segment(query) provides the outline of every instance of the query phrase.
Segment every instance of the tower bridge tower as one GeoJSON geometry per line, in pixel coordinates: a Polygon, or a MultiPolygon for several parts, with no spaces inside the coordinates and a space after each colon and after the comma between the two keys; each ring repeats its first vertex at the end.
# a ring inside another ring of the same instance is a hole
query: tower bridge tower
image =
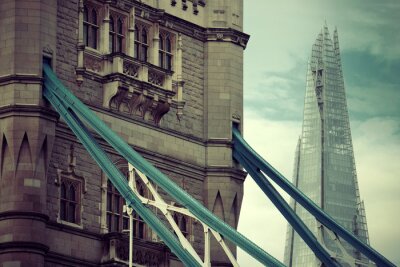
{"type": "MultiPolygon", "coordinates": [[[[233,124],[242,127],[243,113],[243,51],[249,38],[243,31],[243,0],[170,0],[165,1],[153,0],[74,0],[70,1],[42,0],[21,1],[3,0],[0,4],[0,257],[0,264],[7,266],[127,266],[127,217],[123,210],[122,198],[65,124],[42,97],[42,60],[50,63],[53,69],[66,86],[132,146],[198,200],[232,226],[237,227],[243,194],[244,172],[232,161],[231,128],[233,124]]],[[[179,261],[137,215],[134,219],[134,263],[149,266],[182,266],[179,261]]],[[[180,226],[197,251],[204,251],[201,224],[177,216],[180,226]]],[[[212,266],[226,266],[228,261],[215,243],[212,247],[212,266]]],[[[100,143],[121,170],[127,170],[127,163],[97,137],[100,143]]]]}

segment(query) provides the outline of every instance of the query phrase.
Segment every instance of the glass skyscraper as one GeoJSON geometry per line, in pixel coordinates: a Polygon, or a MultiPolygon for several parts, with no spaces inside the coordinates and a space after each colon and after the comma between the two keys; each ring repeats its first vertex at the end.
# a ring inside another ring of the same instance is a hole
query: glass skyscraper
{"type": "MultiPolygon", "coordinates": [[[[362,240],[368,244],[368,235],[363,203],[360,199],[352,143],[341,63],[337,30],[335,29],[332,40],[326,24],[321,31],[312,47],[312,53],[308,64],[302,133],[297,146],[295,158],[293,183],[304,193],[339,223],[362,240]]],[[[331,252],[337,255],[337,259],[346,267],[345,261],[356,262],[361,265],[368,261],[342,240],[343,247],[333,240],[332,236],[328,230],[320,226],[318,221],[299,204],[292,200],[291,206],[324,246],[331,252]]],[[[320,263],[314,254],[289,225],[287,231],[284,261],[287,266],[319,266],[320,263]]]]}

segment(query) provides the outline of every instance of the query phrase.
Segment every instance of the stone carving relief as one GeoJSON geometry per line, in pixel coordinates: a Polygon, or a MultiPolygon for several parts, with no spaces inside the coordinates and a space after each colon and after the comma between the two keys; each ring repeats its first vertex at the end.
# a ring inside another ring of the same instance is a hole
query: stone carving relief
{"type": "Polygon", "coordinates": [[[172,101],[170,97],[165,98],[161,98],[157,96],[150,96],[147,90],[141,92],[137,92],[129,93],[127,88],[119,87],[117,93],[111,98],[110,103],[110,108],[117,110],[124,113],[128,113],[129,115],[138,116],[144,119],[149,119],[153,121],[158,126],[162,118],[170,109],[171,103],[172,101]]]}
{"type": "Polygon", "coordinates": [[[123,73],[129,76],[134,78],[138,78],[139,70],[139,66],[129,62],[125,61],[124,60],[123,69],[123,73]]]}
{"type": "MultiPolygon", "coordinates": [[[[203,0],[181,0],[181,7],[184,11],[188,10],[188,2],[191,2],[193,7],[193,14],[197,15],[199,12],[198,5],[202,6],[203,8],[205,5],[205,1],[203,0]]],[[[171,6],[177,6],[177,1],[175,0],[171,0],[171,6]]]]}
{"type": "MultiPolygon", "coordinates": [[[[146,245],[140,245],[143,241],[135,239],[134,242],[136,244],[133,248],[133,253],[132,257],[133,263],[143,266],[155,267],[162,266],[168,261],[168,256],[165,252],[165,247],[159,244],[160,243],[147,242],[146,245]]],[[[106,247],[105,254],[103,260],[109,263],[115,262],[116,263],[127,263],[129,259],[129,242],[127,236],[119,234],[115,234],[112,236],[106,237],[106,247]]]]}
{"type": "Polygon", "coordinates": [[[101,73],[103,70],[103,64],[101,59],[98,59],[89,55],[85,55],[84,60],[84,65],[86,68],[87,69],[97,73],[101,73]]]}
{"type": "Polygon", "coordinates": [[[148,82],[155,85],[162,87],[164,82],[164,75],[161,73],[157,73],[159,72],[149,70],[148,77],[148,82]]]}

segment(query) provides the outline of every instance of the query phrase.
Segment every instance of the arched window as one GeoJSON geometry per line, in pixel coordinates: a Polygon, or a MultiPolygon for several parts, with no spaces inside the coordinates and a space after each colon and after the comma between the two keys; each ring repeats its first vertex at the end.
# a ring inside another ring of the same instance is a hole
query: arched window
{"type": "Polygon", "coordinates": [[[142,25],[135,25],[135,38],[134,42],[135,52],[134,56],[135,58],[145,62],[149,61],[148,60],[148,31],[146,27],[142,25]]]}
{"type": "Polygon", "coordinates": [[[109,51],[110,53],[119,52],[123,52],[124,48],[124,23],[122,19],[115,16],[110,16],[109,29],[109,51]]]}
{"type": "Polygon", "coordinates": [[[179,226],[182,233],[185,237],[186,239],[188,236],[188,232],[187,230],[188,226],[187,228],[187,223],[186,219],[184,215],[182,215],[182,218],[179,226]]]}
{"type": "Polygon", "coordinates": [[[129,229],[129,218],[127,214],[123,212],[123,206],[126,202],[124,200],[117,190],[112,184],[110,180],[107,180],[107,216],[106,221],[107,219],[107,225],[109,232],[119,232],[123,230],[129,229]]]}
{"type": "Polygon", "coordinates": [[[179,228],[185,238],[188,238],[189,236],[189,226],[188,224],[190,220],[187,216],[184,215],[179,213],[174,213],[173,218],[175,222],[179,228]]]}
{"type": "Polygon", "coordinates": [[[66,215],[67,211],[67,207],[66,188],[65,183],[62,183],[60,189],[60,218],[61,220],[65,220],[67,216],[66,215]]]}
{"type": "Polygon", "coordinates": [[[135,26],[135,30],[134,47],[134,58],[135,58],[139,59],[140,45],[139,35],[140,36],[139,28],[136,24],[135,26]]]}
{"type": "MultiPolygon", "coordinates": [[[[127,213],[123,212],[123,206],[125,205],[125,201],[118,191],[113,185],[109,179],[107,179],[107,185],[106,208],[106,217],[107,227],[109,232],[119,232],[129,229],[129,217],[127,213]]],[[[140,217],[134,210],[132,214],[133,218],[133,233],[134,237],[145,239],[146,235],[146,230],[145,223],[141,217],[140,217]]],[[[140,195],[147,198],[147,191],[145,185],[141,181],[139,177],[136,177],[136,187],[140,195]]],[[[127,180],[129,176],[129,172],[125,162],[120,167],[121,172],[126,174],[127,180]]],[[[121,162],[117,162],[117,166],[121,164],[121,162]]]]}
{"type": "Polygon", "coordinates": [[[84,8],[83,17],[83,38],[85,46],[97,49],[98,43],[98,32],[99,28],[98,17],[96,9],[92,7],[85,6],[84,8]]]}
{"type": "Polygon", "coordinates": [[[109,24],[109,52],[111,53],[115,52],[115,36],[114,19],[111,15],[110,17],[109,24]]]}
{"type": "Polygon", "coordinates": [[[92,9],[91,18],[91,31],[90,46],[93,48],[97,49],[98,37],[98,24],[97,13],[95,9],[92,9]]]}
{"type": "Polygon", "coordinates": [[[160,33],[159,38],[159,65],[160,67],[164,67],[164,39],[162,35],[160,33]]]}
{"type": "Polygon", "coordinates": [[[88,24],[89,19],[88,12],[88,10],[86,6],[84,7],[83,18],[83,39],[86,46],[88,46],[89,42],[89,38],[88,29],[89,28],[88,24]]]}
{"type": "Polygon", "coordinates": [[[123,31],[123,23],[121,19],[118,19],[117,28],[118,28],[117,33],[117,51],[115,52],[122,52],[123,48],[123,42],[124,38],[123,31]]]}
{"type": "Polygon", "coordinates": [[[76,191],[74,185],[71,184],[69,187],[69,196],[68,219],[69,222],[76,222],[76,201],[76,191]]]}
{"type": "Polygon", "coordinates": [[[166,64],[165,68],[169,70],[172,70],[172,50],[170,37],[167,37],[166,40],[166,56],[166,64]]]}
{"type": "Polygon", "coordinates": [[[79,224],[80,222],[80,182],[72,180],[67,178],[63,178],[61,182],[60,189],[60,212],[59,216],[62,221],[64,221],[79,224]]]}
{"type": "MultiPolygon", "coordinates": [[[[142,218],[134,211],[132,215],[133,215],[133,236],[138,238],[145,239],[145,224],[142,218]]],[[[142,181],[139,177],[136,177],[136,187],[138,191],[139,194],[144,197],[147,197],[146,190],[145,186],[142,181]]]]}
{"type": "Polygon", "coordinates": [[[163,68],[168,70],[172,70],[173,66],[172,59],[173,61],[172,44],[171,37],[167,34],[160,34],[159,39],[159,66],[163,68]]]}

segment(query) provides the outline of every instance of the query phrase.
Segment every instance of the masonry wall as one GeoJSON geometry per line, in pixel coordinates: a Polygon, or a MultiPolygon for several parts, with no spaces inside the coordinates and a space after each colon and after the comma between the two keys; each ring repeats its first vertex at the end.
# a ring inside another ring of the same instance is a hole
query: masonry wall
{"type": "MultiPolygon", "coordinates": [[[[226,32],[215,34],[207,29],[211,24],[206,18],[209,11],[211,17],[215,17],[214,7],[220,11],[227,7],[204,4],[198,7],[200,13],[195,17],[193,2],[187,10],[182,9],[183,1],[178,6],[162,3],[163,7],[176,17],[164,13],[161,20],[153,19],[162,13],[152,1],[137,5],[144,10],[140,14],[142,20],[160,21],[161,26],[175,34],[182,33],[182,69],[181,78],[184,82],[183,93],[181,101],[185,102],[182,117],[176,118],[177,108],[173,105],[159,123],[113,109],[104,104],[104,84],[110,77],[100,77],[79,68],[79,0],[41,0],[23,1],[5,0],[0,2],[0,123],[0,201],[0,263],[11,266],[97,266],[110,256],[107,250],[122,237],[111,237],[105,224],[104,175],[100,169],[71,131],[42,97],[42,61],[44,57],[50,60],[57,75],[64,85],[86,104],[113,130],[130,144],[142,155],[196,199],[235,228],[237,224],[243,192],[244,173],[237,169],[232,160],[231,147],[231,129],[233,120],[240,121],[242,116],[242,39],[247,37],[227,26],[226,32]],[[80,224],[75,225],[60,221],[60,173],[69,173],[82,179],[83,186],[80,224]],[[83,73],[83,84],[78,84],[77,77],[83,73]]],[[[193,221],[191,242],[200,255],[204,253],[202,223],[193,221]]],[[[226,266],[228,259],[219,256],[221,252],[213,243],[214,266],[226,266]]],[[[121,159],[96,133],[96,138],[114,162],[121,159]]],[[[118,8],[132,5],[133,1],[117,1],[118,8]]],[[[159,188],[160,193],[169,203],[174,201],[159,188]]],[[[166,258],[169,254],[167,248],[161,251],[166,258]]],[[[171,255],[171,266],[179,266],[173,259],[171,255]]],[[[161,250],[156,244],[154,250],[161,250]]]]}

